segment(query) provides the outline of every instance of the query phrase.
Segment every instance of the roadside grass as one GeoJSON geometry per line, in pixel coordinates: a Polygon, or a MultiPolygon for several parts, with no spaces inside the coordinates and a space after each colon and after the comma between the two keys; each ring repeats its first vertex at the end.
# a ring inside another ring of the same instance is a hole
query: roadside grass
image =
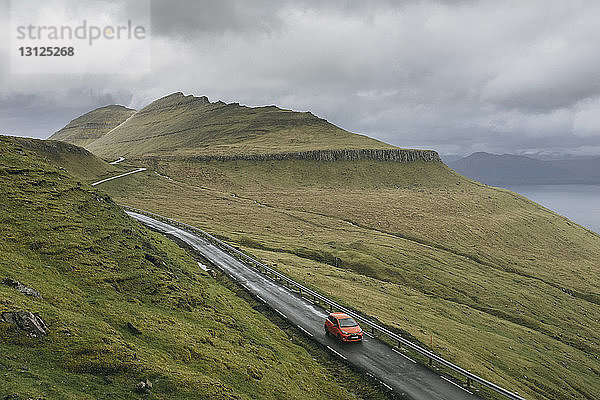
{"type": "Polygon", "coordinates": [[[0,285],[0,312],[26,310],[39,314],[48,325],[49,335],[43,338],[30,338],[10,324],[0,321],[0,398],[18,393],[23,398],[74,399],[151,398],[156,399],[199,399],[358,398],[354,389],[332,375],[302,347],[290,341],[286,334],[242,299],[201,271],[193,258],[165,237],[146,229],[126,215],[110,198],[76,179],[66,171],[52,165],[18,142],[3,139],[0,143],[0,229],[3,239],[0,243],[0,278],[12,278],[39,291],[43,299],[26,296],[6,285],[0,285]],[[151,396],[134,393],[135,385],[145,378],[153,382],[151,396]],[[138,336],[127,328],[129,322],[142,331],[138,336]]]}
{"type": "Polygon", "coordinates": [[[467,180],[439,163],[415,163],[407,164],[366,161],[322,163],[310,161],[255,162],[251,161],[199,162],[146,159],[145,163],[173,181],[150,172],[101,185],[116,201],[181,220],[201,228],[243,248],[288,275],[380,321],[427,347],[433,337],[433,350],[464,368],[532,399],[588,399],[600,391],[600,367],[597,350],[600,339],[600,316],[598,270],[600,255],[600,236],[514,193],[467,180]]]}
{"type": "MultiPolygon", "coordinates": [[[[346,387],[352,388],[352,392],[360,398],[377,399],[405,399],[398,393],[391,393],[384,389],[379,382],[368,376],[363,371],[357,370],[351,365],[341,360],[330,352],[321,344],[308,337],[299,331],[296,326],[291,324],[265,304],[257,299],[241,287],[238,283],[233,281],[222,273],[216,276],[220,283],[242,298],[251,305],[253,309],[258,311],[265,316],[288,336],[291,341],[299,344],[309,352],[313,358],[326,367],[330,375],[335,376],[338,381],[344,382],[346,387]]],[[[210,265],[209,261],[205,261],[207,265],[210,265]]]]}

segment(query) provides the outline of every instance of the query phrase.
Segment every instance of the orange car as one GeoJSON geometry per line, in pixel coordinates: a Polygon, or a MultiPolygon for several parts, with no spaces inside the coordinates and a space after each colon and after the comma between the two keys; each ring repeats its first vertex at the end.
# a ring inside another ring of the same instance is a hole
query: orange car
{"type": "Polygon", "coordinates": [[[346,314],[339,312],[331,313],[325,321],[324,326],[326,335],[332,335],[342,342],[361,342],[363,338],[363,331],[355,320],[346,314]]]}

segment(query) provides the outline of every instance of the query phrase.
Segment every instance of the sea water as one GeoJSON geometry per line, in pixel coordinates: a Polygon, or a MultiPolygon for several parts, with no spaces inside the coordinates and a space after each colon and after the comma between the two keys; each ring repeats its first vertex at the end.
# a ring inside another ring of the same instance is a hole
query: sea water
{"type": "Polygon", "coordinates": [[[506,186],[507,189],[518,193],[532,200],[557,213],[567,217],[574,222],[600,234],[600,185],[576,185],[518,185],[506,186]]]}

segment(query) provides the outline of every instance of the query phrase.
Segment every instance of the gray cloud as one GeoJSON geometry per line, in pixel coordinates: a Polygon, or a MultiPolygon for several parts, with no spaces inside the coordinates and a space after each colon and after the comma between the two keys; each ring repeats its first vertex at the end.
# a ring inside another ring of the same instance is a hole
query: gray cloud
{"type": "MultiPolygon", "coordinates": [[[[597,43],[600,31],[596,16],[600,14],[600,4],[593,1],[446,1],[399,2],[258,0],[254,1],[152,1],[153,62],[151,74],[22,76],[8,74],[6,52],[0,49],[0,131],[45,137],[84,111],[113,102],[138,108],[163,95],[178,91],[251,105],[273,104],[297,110],[309,110],[351,131],[363,133],[400,146],[434,148],[440,151],[465,154],[474,151],[512,152],[559,149],[575,152],[600,152],[600,47],[597,43]]],[[[0,16],[0,23],[8,25],[7,17],[0,16]]],[[[127,10],[135,17],[135,5],[127,10]]]]}
{"type": "Polygon", "coordinates": [[[130,104],[132,95],[122,92],[104,93],[93,90],[79,89],[72,89],[67,91],[37,93],[33,92],[27,94],[19,93],[0,94],[0,134],[9,134],[45,138],[61,128],[71,120],[88,111],[109,104],[130,104]]]}
{"type": "Polygon", "coordinates": [[[229,32],[239,33],[258,32],[269,32],[277,29],[280,23],[279,10],[285,7],[286,1],[270,0],[236,1],[232,0],[210,1],[198,1],[188,0],[175,3],[168,1],[152,1],[152,31],[156,35],[175,37],[183,39],[193,39],[200,35],[229,32]]]}

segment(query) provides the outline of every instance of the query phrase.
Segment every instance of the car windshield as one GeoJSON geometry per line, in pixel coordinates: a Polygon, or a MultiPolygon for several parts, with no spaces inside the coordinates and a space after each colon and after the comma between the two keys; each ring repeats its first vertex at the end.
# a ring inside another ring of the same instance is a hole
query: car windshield
{"type": "Polygon", "coordinates": [[[356,326],[358,325],[354,319],[350,318],[346,318],[344,319],[340,319],[339,322],[340,323],[340,327],[351,327],[356,326]]]}

